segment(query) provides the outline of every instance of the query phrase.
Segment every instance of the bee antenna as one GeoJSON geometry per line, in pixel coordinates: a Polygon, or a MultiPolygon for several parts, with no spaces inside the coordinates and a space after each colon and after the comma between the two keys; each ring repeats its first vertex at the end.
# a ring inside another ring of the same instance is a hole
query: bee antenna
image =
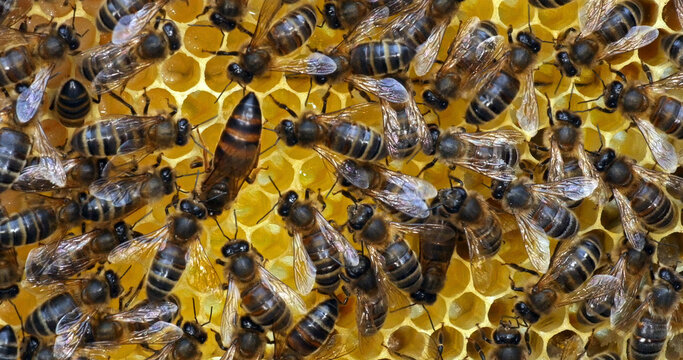
{"type": "Polygon", "coordinates": [[[274,129],[265,127],[262,127],[263,131],[264,130],[270,131],[276,133],[278,132],[274,129]]]}
{"type": "Polygon", "coordinates": [[[233,241],[234,239],[234,238],[232,239],[226,235],[221,226],[216,217],[213,217],[214,220],[222,235],[229,241],[233,241]]]}
{"type": "Polygon", "coordinates": [[[256,224],[260,223],[264,218],[265,218],[277,207],[278,203],[276,203],[271,209],[258,220],[256,224]]]}
{"type": "Polygon", "coordinates": [[[234,217],[235,229],[234,239],[236,239],[238,234],[238,231],[239,229],[237,220],[236,209],[234,209],[233,212],[234,217]]]}
{"type": "Polygon", "coordinates": [[[278,193],[278,194],[281,199],[282,195],[280,189],[278,188],[271,176],[268,176],[268,177],[270,181],[273,185],[278,193]]]}
{"type": "Polygon", "coordinates": [[[530,33],[533,33],[530,22],[530,5],[528,2],[527,7],[528,23],[528,28],[530,33]]]}
{"type": "Polygon", "coordinates": [[[564,73],[560,72],[561,76],[555,89],[554,94],[557,94],[558,91],[562,81],[564,77],[564,73]]]}
{"type": "Polygon", "coordinates": [[[11,299],[8,299],[8,301],[14,309],[17,316],[19,320],[22,333],[22,337],[25,338],[25,334],[24,323],[21,315],[17,307],[11,299]]]}
{"type": "Polygon", "coordinates": [[[129,266],[124,272],[120,277],[119,275],[119,281],[124,278],[124,277],[128,272],[131,269],[132,265],[129,265],[129,266]]]}
{"type": "Polygon", "coordinates": [[[203,327],[211,322],[213,307],[212,305],[210,308],[210,312],[208,321],[204,323],[201,324],[200,327],[203,327]]]}
{"type": "Polygon", "coordinates": [[[279,136],[274,143],[275,144],[273,144],[261,152],[260,151],[259,156],[261,156],[265,153],[272,149],[273,148],[279,143],[280,139],[279,136]]]}
{"type": "Polygon", "coordinates": [[[568,110],[571,110],[571,102],[575,88],[575,86],[573,82],[572,84],[572,88],[571,88],[569,100],[568,105],[568,110]]]}
{"type": "Polygon", "coordinates": [[[231,80],[222,90],[219,95],[214,102],[214,104],[216,104],[229,86],[232,84],[233,80],[231,80]]]}
{"type": "Polygon", "coordinates": [[[338,182],[339,181],[339,177],[337,177],[336,176],[335,181],[330,189],[327,193],[325,197],[326,200],[338,182]]]}
{"type": "Polygon", "coordinates": [[[193,296],[192,300],[193,310],[193,314],[195,322],[195,323],[199,324],[197,318],[196,311],[195,300],[193,296]]]}
{"type": "Polygon", "coordinates": [[[135,222],[131,225],[130,229],[132,229],[136,227],[143,219],[150,215],[153,211],[154,210],[151,210],[148,212],[135,222]]]}
{"type": "Polygon", "coordinates": [[[219,116],[217,115],[214,116],[209,118],[192,127],[192,130],[194,130],[203,125],[217,118],[219,116]]]}
{"type": "Polygon", "coordinates": [[[209,150],[202,144],[190,133],[190,137],[196,145],[204,151],[212,156],[214,155],[213,152],[212,152],[209,150]]]}
{"type": "MultiPolygon", "coordinates": [[[[600,99],[605,95],[603,94],[601,94],[601,95],[595,98],[586,100],[579,102],[578,103],[578,104],[582,104],[590,102],[594,102],[600,99]]],[[[585,110],[584,110],[582,111],[587,111],[585,110]]],[[[577,112],[579,112],[578,110],[577,112]]]]}

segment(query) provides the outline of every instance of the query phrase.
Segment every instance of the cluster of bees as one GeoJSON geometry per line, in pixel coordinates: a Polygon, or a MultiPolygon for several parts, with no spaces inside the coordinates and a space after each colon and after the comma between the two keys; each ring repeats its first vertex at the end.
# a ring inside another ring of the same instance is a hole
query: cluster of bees
{"type": "MultiPolygon", "coordinates": [[[[660,38],[661,48],[675,68],[683,65],[683,34],[660,35],[657,29],[643,24],[647,9],[637,0],[581,0],[580,27],[569,29],[556,39],[539,39],[530,27],[501,33],[495,23],[473,17],[461,19],[455,38],[448,45],[443,39],[464,0],[326,0],[322,8],[307,0],[264,0],[254,29],[242,21],[251,6],[246,0],[215,0],[201,13],[221,32],[241,31],[251,39],[242,47],[211,52],[234,59],[224,70],[231,86],[244,88],[243,97],[233,108],[215,149],[208,149],[195,126],[169,103],[170,112],[150,116],[148,96],[142,116],[121,96],[128,81],[143,70],[157,65],[182,47],[183,32],[163,14],[169,0],[103,1],[97,19],[97,30],[111,39],[84,50],[74,22],[50,23],[29,30],[26,18],[34,3],[29,0],[1,0],[0,5],[0,120],[0,192],[22,192],[26,204],[0,215],[0,299],[14,307],[22,325],[0,328],[0,359],[71,359],[109,358],[112,347],[139,345],[153,359],[201,359],[212,355],[202,349],[212,331],[222,359],[334,359],[360,350],[376,339],[389,314],[418,304],[427,311],[450,281],[448,269],[458,243],[466,244],[474,288],[486,288],[490,261],[505,246],[506,218],[519,228],[531,269],[508,263],[511,268],[540,278],[527,288],[511,286],[522,294],[490,339],[483,331],[472,345],[480,359],[533,359],[527,330],[562,305],[577,304],[576,320],[587,328],[610,327],[625,341],[598,354],[571,340],[562,347],[561,358],[621,359],[657,359],[671,335],[681,328],[679,313],[683,271],[654,260],[664,250],[649,236],[679,226],[676,202],[683,200],[683,179],[673,174],[681,159],[673,143],[683,138],[682,102],[668,92],[683,88],[683,71],[655,80],[646,64],[642,66],[649,82],[637,83],[612,68],[614,81],[602,80],[597,70],[615,56],[637,50],[660,38]],[[271,177],[280,199],[258,222],[265,221],[276,210],[292,240],[295,291],[266,269],[265,260],[251,242],[222,232],[239,192],[268,170],[259,166],[259,156],[272,148],[261,143],[263,129],[276,133],[278,142],[315,151],[330,168],[337,181],[325,196],[305,188],[281,192],[271,177]],[[551,125],[536,144],[541,114],[534,74],[544,59],[538,58],[542,47],[554,47],[552,63],[565,82],[592,73],[603,83],[604,93],[586,110],[546,110],[551,125]],[[321,111],[298,114],[272,94],[260,99],[249,87],[255,79],[283,74],[310,78],[311,86],[343,84],[367,101],[327,112],[328,90],[321,111]],[[659,168],[649,169],[611,148],[584,149],[582,111],[618,112],[641,132],[659,168]],[[620,214],[625,239],[611,250],[600,232],[584,232],[573,210],[585,200],[600,206],[614,201],[620,214]],[[225,297],[220,326],[182,318],[176,290],[181,279],[198,292],[225,297]],[[484,196],[447,171],[450,187],[438,189],[420,176],[437,163],[490,178],[490,196],[484,196]],[[199,147],[205,156],[196,173],[178,175],[172,166],[163,166],[163,150],[189,145],[199,147]],[[138,209],[164,205],[168,220],[155,231],[142,235],[127,221],[138,209]],[[427,113],[438,114],[460,99],[469,102],[462,127],[445,127],[425,121],[427,113]],[[72,131],[66,146],[55,146],[40,123],[42,113],[49,111],[72,131]],[[91,120],[91,108],[105,93],[126,106],[132,113],[91,120]],[[305,47],[312,34],[321,26],[346,32],[339,44],[320,50],[305,47]],[[52,100],[45,93],[58,63],[71,58],[79,75],[64,81],[52,100]],[[213,221],[226,239],[220,254],[207,254],[201,242],[202,228],[213,221]],[[347,221],[339,225],[322,215],[329,197],[350,199],[347,221]],[[350,298],[355,298],[356,336],[344,336],[335,326],[350,298]],[[415,176],[390,169],[395,162],[409,162],[420,152],[433,159],[415,176]],[[130,275],[123,264],[138,261],[149,263],[138,286],[125,289],[120,278],[130,275]],[[40,303],[29,314],[19,312],[13,301],[21,289],[39,294],[40,303]],[[261,108],[267,103],[292,115],[272,128],[265,127],[261,108]],[[517,121],[514,129],[479,130],[509,110],[517,121]],[[530,166],[520,158],[524,145],[544,154],[544,160],[530,166]],[[383,130],[366,124],[373,108],[381,112],[383,130]],[[186,175],[195,177],[195,188],[183,189],[176,180],[186,175]],[[301,296],[314,292],[323,299],[308,307],[301,296]],[[33,247],[20,266],[15,248],[33,247]],[[156,163],[142,166],[142,158],[156,153],[156,163]],[[449,49],[444,61],[436,60],[442,47],[449,49]],[[216,272],[214,263],[223,268],[223,279],[216,272]],[[558,241],[551,256],[551,239],[558,241]],[[417,249],[407,239],[417,238],[417,249]]],[[[438,359],[448,350],[430,317],[433,334],[423,357],[438,359]]],[[[573,0],[528,0],[537,9],[560,8],[573,0]]],[[[683,0],[674,3],[683,25],[683,0]]],[[[387,345],[393,357],[408,357],[387,345]]]]}

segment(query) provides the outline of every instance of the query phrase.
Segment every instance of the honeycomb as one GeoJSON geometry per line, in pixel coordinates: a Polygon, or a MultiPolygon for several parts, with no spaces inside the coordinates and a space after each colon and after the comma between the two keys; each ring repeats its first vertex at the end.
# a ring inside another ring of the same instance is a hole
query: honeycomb
{"type": "MultiPolygon", "coordinates": [[[[473,342],[483,345],[477,326],[490,336],[504,316],[509,315],[518,294],[510,290],[510,276],[518,284],[530,284],[534,279],[505,265],[510,262],[530,267],[518,229],[512,227],[506,230],[502,250],[491,261],[488,288],[479,292],[472,286],[466,248],[459,246],[450,264],[447,285],[434,305],[428,307],[429,315],[419,305],[390,314],[381,332],[370,346],[344,356],[351,359],[404,358],[425,359],[434,336],[429,317],[437,328],[443,327],[443,359],[479,358],[473,342]]],[[[225,69],[232,58],[212,55],[206,51],[238,50],[249,38],[239,30],[224,34],[210,25],[207,15],[197,18],[209,0],[172,0],[165,8],[167,17],[176,22],[183,35],[183,47],[159,65],[148,68],[130,81],[121,96],[141,114],[144,105],[143,90],[151,99],[150,113],[168,112],[168,103],[178,107],[180,115],[196,125],[207,148],[214,149],[227,118],[243,95],[242,88],[233,83],[219,96],[228,83],[225,69]]],[[[257,221],[278,200],[278,194],[267,177],[272,176],[280,189],[328,191],[334,183],[334,175],[314,151],[289,147],[281,143],[260,158],[261,169],[254,183],[243,187],[234,206],[238,223],[238,237],[248,239],[267,259],[266,268],[293,288],[291,240],[276,213],[257,225],[257,221]]],[[[314,86],[306,104],[309,82],[307,78],[273,75],[255,81],[249,86],[260,98],[266,127],[273,127],[288,115],[266,96],[272,95],[298,113],[308,110],[320,111],[326,87],[314,86]]],[[[654,162],[642,136],[617,114],[584,113],[585,148],[595,151],[600,145],[598,127],[606,145],[637,160],[642,166],[653,167],[654,162]]],[[[71,21],[72,6],[76,6],[75,27],[81,35],[81,50],[108,42],[111,35],[98,33],[94,23],[101,0],[84,0],[63,4],[61,0],[37,0],[30,12],[30,27],[53,20],[58,23],[71,21]]],[[[575,305],[559,309],[529,329],[532,358],[557,358],[565,340],[576,336],[583,345],[589,340],[592,331],[580,327],[573,316],[575,305]]],[[[465,0],[456,16],[461,20],[474,16],[494,21],[502,34],[508,25],[519,31],[527,26],[527,0],[465,0]]],[[[581,234],[598,229],[606,235],[606,252],[615,248],[622,237],[618,211],[613,202],[600,209],[590,201],[584,201],[575,211],[581,223],[581,234]]],[[[658,40],[642,49],[616,57],[609,62],[631,79],[647,81],[641,70],[641,62],[648,64],[657,78],[676,71],[660,49],[658,40]]],[[[549,122],[545,114],[546,101],[543,92],[551,96],[553,109],[567,108],[572,83],[565,78],[555,93],[560,74],[553,65],[540,64],[535,74],[540,112],[540,132],[531,142],[538,142],[549,122]]],[[[530,24],[535,35],[550,42],[569,27],[578,27],[578,11],[582,0],[577,0],[557,10],[530,9],[530,24]]],[[[182,278],[175,292],[181,299],[183,317],[192,318],[192,298],[197,301],[197,318],[201,322],[212,320],[207,327],[219,330],[223,298],[194,292],[182,278]]],[[[644,23],[660,29],[660,36],[681,30],[672,0],[645,0],[648,15],[644,23]]],[[[193,174],[191,164],[203,156],[201,149],[191,143],[164,151],[163,162],[175,168],[178,174],[193,174]]],[[[660,263],[680,263],[683,244],[683,227],[679,211],[674,229],[652,237],[667,245],[667,254],[659,257],[660,263]]],[[[164,206],[156,205],[138,211],[127,220],[131,223],[141,219],[135,230],[144,233],[154,231],[166,222],[164,206]]],[[[591,74],[578,79],[571,106],[576,111],[591,105],[578,103],[599,96],[603,88],[599,80],[591,74]]],[[[460,99],[437,117],[433,112],[424,116],[429,123],[438,122],[442,128],[455,125],[475,130],[463,121],[467,103],[460,99]]],[[[54,145],[64,145],[71,131],[59,124],[45,101],[41,121],[54,145]]],[[[218,256],[225,239],[214,222],[206,220],[202,242],[212,261],[218,256]]],[[[327,109],[334,110],[364,101],[356,94],[350,96],[344,83],[332,87],[327,109]]],[[[336,327],[350,342],[355,336],[355,302],[353,298],[343,307],[336,327]]],[[[329,196],[324,214],[329,219],[344,224],[349,201],[338,194],[329,196]]],[[[93,121],[106,114],[128,114],[128,109],[107,94],[91,112],[88,121],[93,121]]],[[[340,41],[342,33],[324,27],[316,29],[308,44],[312,48],[323,49],[340,41]]],[[[458,168],[453,174],[465,182],[465,187],[489,197],[488,179],[458,168]]],[[[51,99],[64,79],[78,72],[70,60],[54,71],[60,73],[49,82],[47,99],[51,99]]],[[[391,167],[414,176],[431,159],[421,153],[409,162],[393,161],[391,167]]],[[[32,293],[24,290],[14,301],[24,317],[42,301],[32,293]]],[[[142,359],[151,356],[150,352],[137,347],[125,346],[111,351],[112,358],[142,359]]],[[[625,354],[624,343],[610,343],[608,328],[596,331],[596,339],[607,339],[596,345],[595,352],[608,349],[625,354]]],[[[438,164],[423,175],[439,189],[448,186],[445,166],[438,164]]],[[[516,128],[513,114],[507,111],[497,119],[484,125],[480,129],[516,128]]],[[[664,353],[667,359],[683,359],[682,334],[669,341],[664,353]]],[[[123,280],[127,286],[136,286],[147,270],[136,264],[123,280]]],[[[244,27],[252,30],[262,1],[250,1],[244,27]]],[[[5,305],[0,308],[0,319],[18,329],[19,322],[11,306],[5,305]]],[[[219,358],[223,353],[210,338],[202,347],[203,358],[219,358]]],[[[228,235],[235,232],[232,212],[227,212],[217,218],[228,235]]],[[[525,145],[521,158],[531,165],[543,160],[525,145]]],[[[3,204],[10,209],[21,194],[8,191],[0,196],[3,204]]],[[[544,44],[539,56],[541,61],[552,63],[552,45],[544,44]]],[[[458,22],[455,18],[446,32],[444,44],[449,44],[456,34],[458,22]]],[[[262,149],[274,144],[276,138],[273,132],[263,131],[262,149]]],[[[178,180],[182,189],[192,189],[196,178],[188,176],[178,180]]],[[[309,306],[323,300],[323,295],[312,293],[304,299],[309,306]]],[[[606,65],[598,68],[601,79],[613,78],[606,65]]],[[[33,246],[18,248],[21,263],[33,246]]],[[[675,145],[680,154],[683,149],[683,142],[677,141],[675,145]]],[[[416,94],[422,94],[422,85],[415,83],[416,94]]],[[[443,45],[439,57],[444,59],[447,46],[443,45]]],[[[170,196],[158,203],[165,205],[171,201],[170,196]]],[[[682,202],[675,200],[678,209],[683,209],[682,202]]],[[[324,0],[317,0],[317,7],[322,8],[324,0]]]]}

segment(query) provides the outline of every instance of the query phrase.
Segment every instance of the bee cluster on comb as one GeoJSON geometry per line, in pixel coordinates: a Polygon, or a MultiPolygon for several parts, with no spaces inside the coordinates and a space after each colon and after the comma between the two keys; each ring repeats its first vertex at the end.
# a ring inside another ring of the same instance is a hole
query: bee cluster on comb
{"type": "Polygon", "coordinates": [[[1,359],[642,359],[683,359],[683,177],[683,71],[683,0],[129,0],[0,0],[0,351],[1,359]]]}

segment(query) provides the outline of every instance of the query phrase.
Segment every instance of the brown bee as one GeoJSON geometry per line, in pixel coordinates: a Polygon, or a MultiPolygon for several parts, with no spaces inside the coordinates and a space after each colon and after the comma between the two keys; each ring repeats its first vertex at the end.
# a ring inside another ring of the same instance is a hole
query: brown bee
{"type": "Polygon", "coordinates": [[[13,183],[12,187],[14,190],[26,192],[43,192],[62,189],[81,189],[86,188],[95,181],[101,179],[105,168],[108,162],[106,159],[90,157],[82,157],[67,159],[61,162],[66,179],[64,186],[60,187],[52,182],[45,179],[37,173],[41,173],[46,170],[39,164],[52,162],[50,158],[34,157],[29,157],[27,162],[18,179],[13,183]]]}
{"type": "Polygon", "coordinates": [[[71,227],[77,224],[81,219],[79,205],[72,200],[66,199],[41,198],[40,200],[47,200],[41,204],[37,204],[23,209],[15,213],[0,215],[0,243],[6,247],[17,247],[32,244],[64,233],[71,227]]]}
{"type": "Polygon", "coordinates": [[[22,18],[28,13],[32,7],[33,2],[29,0],[2,0],[0,3],[0,26],[9,28],[22,18]]]}
{"type": "Polygon", "coordinates": [[[235,332],[234,337],[231,341],[229,347],[225,348],[219,333],[216,334],[216,341],[219,347],[226,351],[220,360],[232,360],[236,359],[245,360],[257,360],[261,359],[264,353],[267,340],[264,329],[247,316],[242,316],[239,320],[239,329],[235,332]]]}

